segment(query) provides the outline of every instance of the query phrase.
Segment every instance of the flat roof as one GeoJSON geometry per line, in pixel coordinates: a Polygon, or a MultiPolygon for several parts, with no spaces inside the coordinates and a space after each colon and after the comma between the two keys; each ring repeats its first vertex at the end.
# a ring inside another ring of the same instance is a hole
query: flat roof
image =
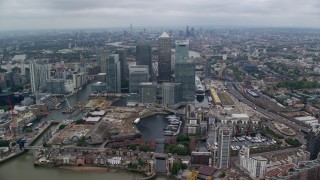
{"type": "Polygon", "coordinates": [[[91,113],[91,115],[98,116],[102,116],[107,112],[103,110],[99,110],[101,111],[95,111],[91,113]]]}
{"type": "Polygon", "coordinates": [[[236,118],[248,118],[250,117],[246,114],[231,114],[231,117],[236,118]]]}
{"type": "Polygon", "coordinates": [[[293,118],[300,121],[304,121],[317,120],[314,116],[304,116],[300,117],[293,118]]]}
{"type": "Polygon", "coordinates": [[[87,117],[85,121],[88,122],[97,122],[102,118],[100,117],[88,117],[88,119],[87,117]]]}

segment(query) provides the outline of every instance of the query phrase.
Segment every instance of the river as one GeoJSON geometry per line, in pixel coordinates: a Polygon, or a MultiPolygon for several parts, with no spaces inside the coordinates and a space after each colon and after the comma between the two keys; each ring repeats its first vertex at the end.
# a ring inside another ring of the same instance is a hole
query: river
{"type": "MultiPolygon", "coordinates": [[[[32,157],[32,153],[31,151],[0,165],[0,180],[44,180],[42,179],[51,180],[118,180],[127,180],[135,179],[138,177],[142,177],[143,175],[131,172],[125,171],[120,171],[112,170],[109,172],[81,172],[63,169],[59,168],[37,167],[33,167],[32,157]]],[[[150,139],[151,138],[164,138],[163,133],[163,129],[167,122],[164,115],[156,115],[141,119],[141,125],[138,125],[139,130],[142,132],[142,138],[150,139]]],[[[78,102],[86,102],[91,92],[91,85],[88,85],[85,87],[76,94],[75,94],[67,99],[72,107],[78,102]]],[[[63,101],[61,110],[56,110],[52,111],[48,116],[41,119],[41,121],[50,120],[55,120],[60,121],[64,119],[68,119],[70,115],[60,113],[63,109],[68,107],[67,103],[63,101]]],[[[167,179],[169,178],[163,177],[158,177],[155,179],[167,179]]],[[[81,117],[81,113],[79,116],[71,118],[76,119],[81,117]]],[[[116,105],[121,105],[124,103],[120,101],[116,105]]],[[[41,137],[38,141],[42,141],[41,137]]]]}

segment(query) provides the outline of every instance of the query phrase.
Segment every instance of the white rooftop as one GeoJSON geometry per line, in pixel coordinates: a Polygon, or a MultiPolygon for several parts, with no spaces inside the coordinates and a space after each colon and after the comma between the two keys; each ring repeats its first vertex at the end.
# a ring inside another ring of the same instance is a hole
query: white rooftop
{"type": "Polygon", "coordinates": [[[293,118],[300,121],[304,121],[317,120],[314,116],[304,116],[300,117],[293,118]]]}
{"type": "Polygon", "coordinates": [[[103,110],[99,111],[95,111],[91,113],[93,116],[103,116],[105,113],[105,111],[103,110]]]}
{"type": "Polygon", "coordinates": [[[170,36],[165,32],[164,31],[160,37],[161,38],[169,38],[170,36]]]}
{"type": "Polygon", "coordinates": [[[231,117],[234,118],[248,118],[250,117],[246,114],[231,114],[231,117]]]}
{"type": "Polygon", "coordinates": [[[102,118],[100,117],[88,117],[88,119],[87,117],[85,121],[88,122],[97,122],[102,118]]]}
{"type": "Polygon", "coordinates": [[[16,55],[11,59],[14,61],[24,61],[26,58],[26,54],[19,54],[21,55],[16,55]]]}

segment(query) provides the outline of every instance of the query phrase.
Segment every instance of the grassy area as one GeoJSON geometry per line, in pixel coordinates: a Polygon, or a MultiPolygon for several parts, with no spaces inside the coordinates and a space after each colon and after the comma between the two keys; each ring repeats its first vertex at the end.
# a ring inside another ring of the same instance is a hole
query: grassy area
{"type": "Polygon", "coordinates": [[[271,136],[276,139],[284,139],[284,137],[283,136],[276,133],[270,129],[265,129],[261,131],[265,134],[267,134],[271,136]]]}
{"type": "Polygon", "coordinates": [[[285,142],[294,147],[298,147],[302,145],[302,143],[297,139],[287,138],[286,137],[285,142]]]}

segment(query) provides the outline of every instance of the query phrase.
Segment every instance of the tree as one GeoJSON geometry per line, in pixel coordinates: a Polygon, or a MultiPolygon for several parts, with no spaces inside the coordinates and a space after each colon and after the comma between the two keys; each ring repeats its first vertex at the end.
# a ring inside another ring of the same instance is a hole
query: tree
{"type": "Polygon", "coordinates": [[[85,138],[86,137],[82,136],[77,143],[77,146],[83,147],[85,144],[85,138]]]}
{"type": "Polygon", "coordinates": [[[65,128],[67,126],[65,124],[61,124],[59,127],[59,130],[61,130],[65,128]]]}
{"type": "Polygon", "coordinates": [[[10,141],[6,140],[0,140],[0,147],[9,147],[10,143],[10,141]]]}

